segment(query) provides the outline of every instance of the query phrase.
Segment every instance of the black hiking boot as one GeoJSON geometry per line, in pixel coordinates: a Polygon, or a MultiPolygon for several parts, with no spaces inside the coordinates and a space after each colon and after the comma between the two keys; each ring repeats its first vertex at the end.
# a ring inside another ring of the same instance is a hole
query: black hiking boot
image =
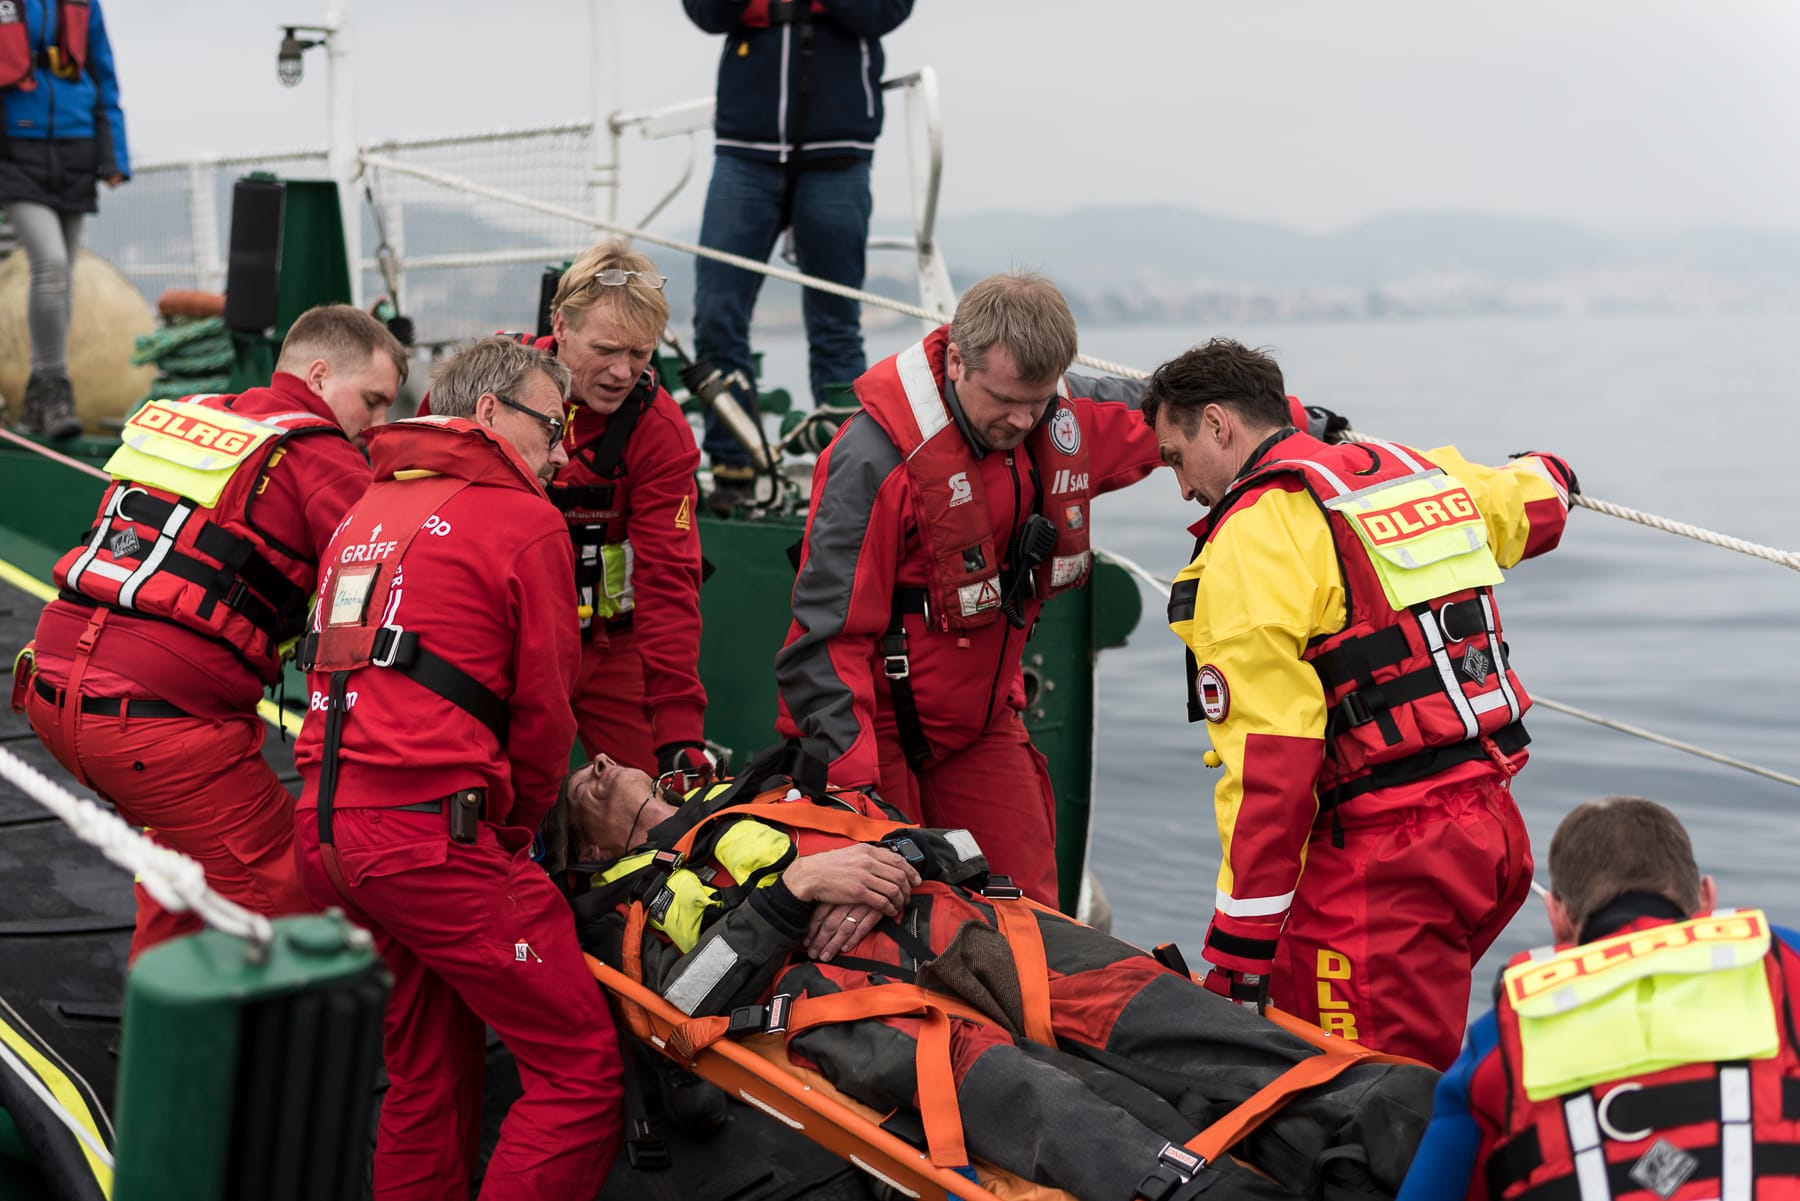
{"type": "Polygon", "coordinates": [[[728,1116],[726,1095],[720,1088],[665,1061],[657,1061],[656,1072],[664,1113],[675,1128],[690,1137],[703,1140],[712,1136],[723,1126],[728,1116]]]}
{"type": "Polygon", "coordinates": [[[67,375],[33,373],[29,379],[23,403],[19,429],[23,432],[37,434],[60,442],[73,438],[82,431],[82,423],[75,413],[72,387],[67,375]]]}

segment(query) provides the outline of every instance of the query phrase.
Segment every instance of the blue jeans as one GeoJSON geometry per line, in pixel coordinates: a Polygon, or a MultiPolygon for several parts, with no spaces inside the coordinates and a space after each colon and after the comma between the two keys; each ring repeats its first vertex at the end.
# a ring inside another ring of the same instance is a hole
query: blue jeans
{"type": "MultiPolygon", "coordinates": [[[[791,219],[800,271],[858,289],[864,282],[867,238],[871,207],[868,160],[842,167],[799,171],[791,219]]],[[[780,164],[717,153],[704,209],[700,240],[704,245],[762,262],[769,258],[781,233],[780,208],[788,168],[780,164]]],[[[736,369],[753,380],[749,334],[754,307],[764,276],[702,258],[697,262],[695,340],[697,356],[727,370],[736,369]]],[[[866,369],[860,325],[860,303],[806,289],[803,293],[803,313],[809,345],[809,376],[815,404],[827,403],[826,385],[851,382],[866,369]]],[[[748,461],[744,451],[716,418],[708,418],[703,445],[711,463],[742,464],[748,461]]]]}

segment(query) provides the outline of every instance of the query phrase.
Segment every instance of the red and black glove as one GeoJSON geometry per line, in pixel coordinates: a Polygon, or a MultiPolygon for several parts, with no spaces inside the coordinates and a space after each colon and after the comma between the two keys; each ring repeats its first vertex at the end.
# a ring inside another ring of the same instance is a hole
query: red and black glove
{"type": "Polygon", "coordinates": [[[1232,970],[1212,967],[1202,982],[1205,988],[1241,1006],[1252,1009],[1260,1015],[1267,1006],[1269,993],[1270,977],[1267,973],[1257,974],[1240,973],[1232,970]]]}
{"type": "Polygon", "coordinates": [[[713,782],[716,772],[715,761],[701,742],[683,741],[663,745],[657,749],[659,783],[683,793],[695,788],[705,787],[713,782]]]}
{"type": "Polygon", "coordinates": [[[1305,405],[1304,409],[1308,417],[1306,431],[1318,440],[1334,444],[1342,441],[1341,435],[1351,427],[1349,419],[1325,407],[1316,405],[1305,405]]]}
{"type": "Polygon", "coordinates": [[[1518,452],[1508,457],[1515,459],[1528,456],[1534,457],[1541,461],[1556,481],[1566,492],[1569,496],[1581,495],[1581,491],[1576,474],[1563,458],[1549,453],[1538,451],[1518,452]]]}

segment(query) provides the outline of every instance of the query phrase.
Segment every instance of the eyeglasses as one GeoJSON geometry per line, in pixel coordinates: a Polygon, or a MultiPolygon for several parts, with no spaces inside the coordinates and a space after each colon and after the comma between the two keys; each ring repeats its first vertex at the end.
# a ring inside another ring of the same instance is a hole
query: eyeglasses
{"type": "Polygon", "coordinates": [[[562,419],[541,412],[516,402],[506,396],[496,393],[492,393],[496,400],[504,406],[529,416],[547,427],[547,450],[554,450],[563,437],[565,424],[562,419]]]}
{"type": "Polygon", "coordinates": [[[593,281],[603,286],[626,286],[632,278],[636,278],[645,286],[655,290],[660,290],[664,287],[667,277],[653,272],[606,268],[598,271],[592,276],[593,281]]]}

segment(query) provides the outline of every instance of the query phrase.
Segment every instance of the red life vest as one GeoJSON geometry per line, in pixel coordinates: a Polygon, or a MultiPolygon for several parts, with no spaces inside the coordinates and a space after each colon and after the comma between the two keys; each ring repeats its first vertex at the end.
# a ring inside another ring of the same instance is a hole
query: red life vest
{"type": "MultiPolygon", "coordinates": [[[[1520,1018],[1507,991],[1496,1006],[1504,1078],[1508,1086],[1505,1116],[1487,1159],[1487,1196],[1492,1201],[1682,1201],[1704,1198],[1735,1201],[1800,1194],[1800,1055],[1796,1054],[1790,971],[1797,966],[1776,936],[1762,960],[1781,1042],[1774,1057],[1726,1062],[1699,1062],[1603,1083],[1535,1101],[1525,1094],[1520,1018]]],[[[1622,933],[1667,931],[1671,923],[1644,918],[1626,925],[1622,933]]],[[[1705,1012],[1683,1012],[1666,1020],[1707,1023],[1705,1012]]],[[[1542,953],[1526,952],[1514,957],[1508,968],[1531,962],[1542,953]]]]}
{"type": "MultiPolygon", "coordinates": [[[[800,0],[748,0],[738,21],[741,26],[751,28],[765,28],[778,24],[789,24],[798,19],[800,0]]],[[[821,0],[811,0],[809,12],[814,16],[822,15],[827,11],[821,0]]]]}
{"type": "MultiPolygon", "coordinates": [[[[910,478],[915,521],[928,558],[927,621],[942,630],[982,627],[1001,613],[1001,565],[1008,548],[999,545],[973,452],[944,398],[944,367],[950,327],[943,326],[899,354],[876,365],[856,382],[855,392],[862,405],[898,447],[910,478]]],[[[1058,396],[1023,445],[1042,477],[1036,501],[1041,508],[1051,493],[1056,498],[1044,514],[1056,528],[1055,548],[1035,572],[1034,593],[1040,601],[1086,582],[1091,565],[1089,542],[1090,459],[1080,422],[1067,402],[1067,383],[1059,383],[1058,396]]]]}
{"type": "Polygon", "coordinates": [[[346,437],[337,423],[307,411],[245,419],[231,411],[237,396],[212,396],[145,405],[126,424],[121,451],[107,464],[116,479],[104,495],[90,536],[57,561],[53,578],[66,597],[175,622],[230,647],[267,685],[277,679],[281,644],[301,634],[318,566],[265,533],[255,522],[255,506],[268,465],[292,438],[318,433],[346,437]],[[134,438],[171,439],[230,455],[244,423],[266,428],[262,440],[236,466],[211,505],[150,480],[121,476],[119,464],[134,438]],[[208,424],[207,411],[229,414],[233,429],[208,424]]]}
{"type": "MultiPolygon", "coordinates": [[[[1345,628],[1309,646],[1303,655],[1320,677],[1327,709],[1326,760],[1317,786],[1321,803],[1330,807],[1369,792],[1433,775],[1454,763],[1487,756],[1489,741],[1501,755],[1516,755],[1528,741],[1519,720],[1531,703],[1506,657],[1498,608],[1488,587],[1461,590],[1398,610],[1391,607],[1368,551],[1348,520],[1327,505],[1332,500],[1437,468],[1415,451],[1383,443],[1330,445],[1296,434],[1280,443],[1210,511],[1202,538],[1210,538],[1238,498],[1283,475],[1297,475],[1325,515],[1335,546],[1348,610],[1345,628]]],[[[1198,709],[1202,698],[1190,691],[1190,707],[1198,709]]]]}
{"type": "MultiPolygon", "coordinates": [[[[26,90],[34,89],[33,71],[39,64],[22,0],[0,3],[0,88],[22,87],[26,90]]],[[[89,16],[89,0],[60,0],[56,7],[57,29],[54,43],[45,50],[46,66],[60,79],[74,79],[84,70],[87,59],[89,16]]]]}

